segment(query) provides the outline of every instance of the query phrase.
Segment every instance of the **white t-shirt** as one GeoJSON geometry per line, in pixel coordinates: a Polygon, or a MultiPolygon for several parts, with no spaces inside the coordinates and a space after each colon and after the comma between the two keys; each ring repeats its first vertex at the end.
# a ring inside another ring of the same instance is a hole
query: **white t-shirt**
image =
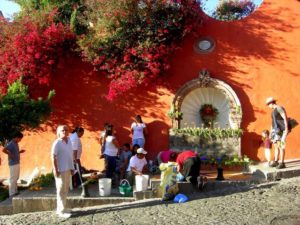
{"type": "Polygon", "coordinates": [[[70,139],[72,144],[73,151],[77,150],[77,159],[80,159],[82,152],[82,144],[80,138],[79,138],[77,133],[75,132],[70,135],[70,139]]]}
{"type": "Polygon", "coordinates": [[[134,121],[131,125],[131,129],[133,129],[133,139],[140,139],[138,138],[144,139],[144,136],[143,129],[147,126],[143,123],[139,124],[135,122],[134,121]]]}
{"type": "Polygon", "coordinates": [[[117,156],[118,150],[116,146],[114,145],[113,140],[116,138],[113,136],[107,136],[105,140],[105,149],[104,154],[110,156],[117,156]]]}
{"type": "Polygon", "coordinates": [[[131,171],[131,167],[133,167],[140,172],[142,172],[143,169],[146,164],[147,166],[147,162],[145,156],[143,159],[139,159],[136,154],[135,156],[131,157],[130,162],[129,160],[129,165],[127,169],[127,171],[131,171]]]}
{"type": "Polygon", "coordinates": [[[73,157],[73,151],[72,144],[70,138],[67,139],[67,143],[63,140],[59,138],[60,139],[56,139],[53,144],[51,150],[51,155],[55,155],[57,159],[57,166],[58,172],[62,172],[72,170],[74,170],[73,157]]]}

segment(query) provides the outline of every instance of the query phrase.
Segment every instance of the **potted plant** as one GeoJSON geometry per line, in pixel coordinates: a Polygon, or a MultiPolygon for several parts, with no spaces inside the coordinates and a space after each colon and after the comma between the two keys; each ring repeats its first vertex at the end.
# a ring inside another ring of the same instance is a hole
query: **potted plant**
{"type": "Polygon", "coordinates": [[[174,119],[177,123],[177,127],[179,130],[180,126],[180,121],[181,121],[183,117],[183,113],[176,108],[174,104],[172,104],[171,107],[170,112],[169,110],[168,115],[172,120],[172,128],[173,126],[173,121],[174,119]]]}

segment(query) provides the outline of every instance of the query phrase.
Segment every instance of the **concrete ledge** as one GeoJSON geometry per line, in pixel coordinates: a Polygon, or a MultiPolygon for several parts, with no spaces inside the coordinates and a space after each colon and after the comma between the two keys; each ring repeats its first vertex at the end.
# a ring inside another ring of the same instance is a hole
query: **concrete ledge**
{"type": "Polygon", "coordinates": [[[9,198],[5,200],[0,203],[0,215],[9,215],[13,214],[13,209],[12,200],[13,199],[9,198]]]}
{"type": "MultiPolygon", "coordinates": [[[[43,197],[27,198],[17,197],[19,198],[14,198],[12,202],[13,213],[33,212],[40,211],[51,211],[56,209],[56,198],[54,197],[43,197]]],[[[125,202],[131,202],[135,200],[134,198],[130,197],[110,197],[92,198],[70,197],[68,197],[67,202],[67,207],[70,208],[80,208],[94,206],[98,205],[113,204],[117,204],[125,202]]]]}
{"type": "Polygon", "coordinates": [[[135,191],[133,192],[133,196],[135,200],[139,200],[150,199],[155,197],[153,193],[153,190],[148,190],[144,191],[135,191]]]}
{"type": "Polygon", "coordinates": [[[261,163],[257,165],[251,165],[250,168],[251,172],[255,175],[266,181],[273,181],[286,178],[290,178],[298,176],[300,176],[300,160],[296,159],[297,160],[288,160],[285,162],[286,168],[282,169],[277,169],[272,167],[268,167],[263,163],[261,163]]]}

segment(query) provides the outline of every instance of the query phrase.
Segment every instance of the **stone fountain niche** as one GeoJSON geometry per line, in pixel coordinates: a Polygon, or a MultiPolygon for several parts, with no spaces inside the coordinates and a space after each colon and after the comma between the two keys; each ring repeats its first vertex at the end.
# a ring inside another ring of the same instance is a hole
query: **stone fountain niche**
{"type": "Polygon", "coordinates": [[[212,104],[218,111],[218,115],[214,122],[214,128],[228,129],[239,129],[240,127],[242,116],[242,111],[240,102],[237,96],[233,90],[229,85],[222,81],[211,77],[208,71],[203,70],[199,73],[199,77],[188,82],[181,87],[177,92],[172,103],[177,111],[182,112],[182,116],[181,120],[177,120],[173,119],[171,128],[169,134],[169,145],[170,149],[174,149],[179,151],[187,149],[191,149],[205,155],[214,155],[218,154],[235,155],[241,156],[241,138],[237,137],[223,138],[205,139],[195,136],[180,134],[174,131],[178,129],[190,128],[211,129],[209,128],[204,128],[204,121],[202,121],[199,111],[203,104],[212,104]]]}

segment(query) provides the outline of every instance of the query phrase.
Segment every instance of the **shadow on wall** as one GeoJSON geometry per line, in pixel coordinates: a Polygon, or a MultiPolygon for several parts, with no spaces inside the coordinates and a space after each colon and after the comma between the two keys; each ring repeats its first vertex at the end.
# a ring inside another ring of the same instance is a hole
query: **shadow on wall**
{"type": "MultiPolygon", "coordinates": [[[[164,83],[159,86],[143,87],[133,90],[111,103],[104,98],[108,91],[109,80],[93,71],[92,67],[79,59],[73,58],[64,63],[64,67],[57,71],[51,85],[57,93],[53,100],[55,111],[46,123],[47,127],[39,128],[43,132],[51,127],[54,132],[58,124],[66,123],[75,126],[79,124],[84,126],[88,131],[97,132],[103,129],[103,122],[110,122],[115,125],[120,143],[131,142],[130,135],[130,126],[135,115],[139,114],[149,122],[149,138],[145,147],[152,151],[161,150],[168,147],[168,119],[166,115],[171,99],[170,94],[162,89],[170,91],[174,94],[186,82],[196,77],[201,68],[207,68],[215,78],[225,81],[234,89],[240,99],[244,115],[242,125],[243,129],[247,130],[248,125],[256,120],[254,113],[264,117],[266,112],[252,106],[247,92],[253,88],[251,84],[261,76],[269,76],[269,74],[257,74],[263,64],[258,65],[253,63],[254,59],[269,64],[275,64],[279,60],[289,60],[288,54],[284,54],[284,48],[280,47],[288,44],[278,35],[273,30],[277,30],[288,33],[297,28],[291,23],[274,16],[287,9],[279,8],[269,9],[272,4],[265,1],[262,6],[252,15],[240,21],[230,22],[222,22],[207,18],[198,33],[202,36],[211,36],[217,43],[217,47],[212,53],[205,55],[200,55],[193,52],[193,47],[196,37],[191,36],[184,41],[182,48],[173,54],[171,68],[164,80],[164,83]]],[[[242,149],[250,149],[254,136],[245,133],[242,143],[242,149]]],[[[291,19],[295,19],[291,14],[291,19]]]]}
{"type": "MultiPolygon", "coordinates": [[[[114,125],[120,145],[127,143],[131,143],[131,135],[130,126],[134,119],[135,115],[140,114],[147,124],[149,132],[149,138],[146,145],[150,152],[154,149],[160,150],[167,147],[168,125],[161,121],[168,121],[166,114],[163,109],[169,109],[169,101],[160,101],[160,97],[167,94],[159,90],[158,86],[144,88],[139,88],[128,93],[112,102],[107,101],[105,96],[108,92],[109,81],[104,75],[94,72],[91,66],[83,62],[78,58],[72,58],[64,63],[64,67],[57,71],[52,81],[51,88],[55,89],[56,95],[53,99],[54,112],[41,128],[37,129],[37,132],[44,132],[51,129],[54,134],[58,124],[67,124],[73,127],[80,125],[89,131],[99,133],[103,128],[104,122],[109,122],[114,125]],[[156,141],[164,139],[166,141],[156,141]]],[[[93,139],[97,139],[99,135],[95,135],[93,139]]]]}
{"type": "MultiPolygon", "coordinates": [[[[261,72],[265,65],[275,68],[278,67],[279,62],[283,62],[291,60],[285,49],[291,43],[285,43],[286,40],[281,37],[286,33],[290,33],[297,28],[288,20],[282,19],[288,17],[276,17],[284,10],[286,14],[291,9],[272,6],[270,2],[265,1],[262,6],[252,15],[243,20],[231,22],[223,22],[214,20],[208,17],[205,18],[203,25],[198,32],[198,36],[208,36],[213,38],[217,43],[215,50],[211,53],[207,54],[198,54],[193,52],[193,45],[197,40],[198,37],[191,37],[184,42],[185,46],[174,54],[172,59],[175,66],[171,68],[170,75],[168,78],[169,82],[176,84],[168,86],[174,94],[185,82],[197,77],[197,75],[201,69],[205,68],[210,72],[212,77],[222,80],[230,85],[236,93],[241,102],[243,113],[242,128],[246,131],[248,126],[259,119],[264,120],[269,113],[266,107],[266,111],[262,110],[251,103],[249,93],[253,93],[257,99],[264,98],[265,93],[254,93],[253,84],[262,77],[270,77],[270,74],[262,74],[261,72]],[[181,76],[173,76],[173,74],[181,74],[181,76]],[[260,118],[255,118],[257,114],[260,118]]],[[[247,152],[252,151],[252,143],[259,140],[258,135],[252,135],[246,132],[243,139],[242,140],[242,151],[247,148],[247,152]]],[[[291,13],[291,20],[295,19],[295,13],[291,13]]],[[[257,160],[256,153],[251,156],[257,160]]],[[[293,72],[289,73],[294,76],[299,76],[293,72]]],[[[262,83],[260,88],[266,85],[262,83]]],[[[264,103],[264,99],[260,100],[264,103]]]]}
{"type": "Polygon", "coordinates": [[[146,143],[145,148],[149,153],[146,158],[153,158],[161,151],[165,150],[170,146],[165,146],[165,148],[162,148],[162,143],[166,142],[166,139],[168,142],[169,134],[169,128],[170,128],[164,121],[157,119],[153,118],[153,121],[147,124],[148,130],[150,131],[148,135],[146,137],[146,143]],[[151,145],[146,144],[151,142],[151,145]],[[146,147],[150,146],[149,147],[149,148],[146,147]]]}

